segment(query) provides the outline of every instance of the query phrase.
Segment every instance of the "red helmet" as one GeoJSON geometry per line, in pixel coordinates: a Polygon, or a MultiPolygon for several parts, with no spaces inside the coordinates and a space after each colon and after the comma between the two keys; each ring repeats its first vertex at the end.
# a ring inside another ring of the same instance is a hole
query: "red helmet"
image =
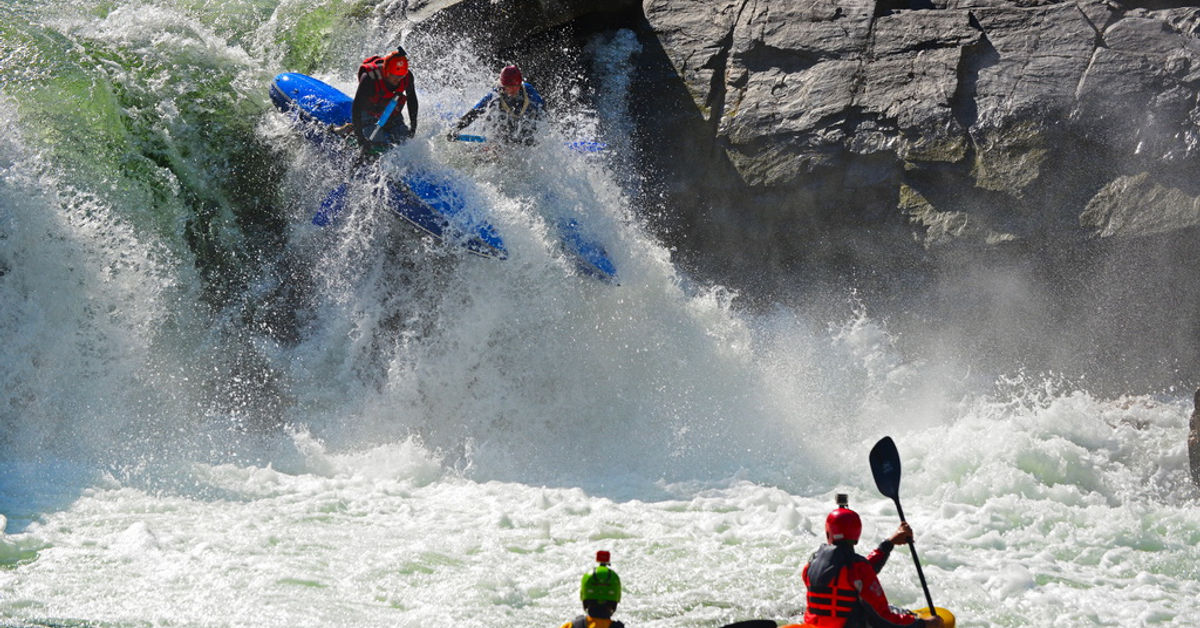
{"type": "Polygon", "coordinates": [[[840,541],[848,541],[855,544],[859,539],[862,529],[861,519],[857,513],[847,508],[839,507],[830,513],[827,517],[825,525],[827,540],[831,544],[840,541]]]}
{"type": "Polygon", "coordinates": [[[515,65],[510,65],[503,68],[500,74],[499,81],[502,86],[520,86],[523,82],[523,77],[519,68],[515,65]]]}
{"type": "Polygon", "coordinates": [[[399,50],[391,53],[386,57],[383,70],[386,75],[398,76],[402,77],[408,74],[408,60],[405,54],[399,50]]]}

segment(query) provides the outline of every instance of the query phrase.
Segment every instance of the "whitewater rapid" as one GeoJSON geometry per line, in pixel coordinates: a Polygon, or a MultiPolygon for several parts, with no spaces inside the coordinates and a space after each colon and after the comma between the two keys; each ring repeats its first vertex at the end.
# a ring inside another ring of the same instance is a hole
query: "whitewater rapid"
{"type": "MultiPolygon", "coordinates": [[[[597,549],[609,550],[626,589],[617,617],[633,627],[718,626],[744,619],[798,620],[804,603],[799,571],[819,542],[835,493],[848,493],[873,543],[898,525],[894,504],[874,489],[866,454],[882,435],[896,439],[904,464],[901,494],[935,603],[955,611],[962,626],[1193,626],[1200,615],[1200,491],[1187,480],[1186,433],[1192,390],[1104,397],[1052,374],[989,372],[981,359],[943,346],[912,349],[889,323],[904,312],[877,311],[849,287],[822,302],[742,308],[738,293],[681,273],[633,204],[652,184],[627,168],[628,101],[596,109],[577,84],[538,84],[558,112],[550,138],[606,140],[608,156],[547,149],[506,165],[441,140],[450,119],[477,100],[496,72],[462,41],[409,46],[424,111],[417,139],[382,159],[386,169],[420,160],[462,173],[464,193],[487,209],[511,253],[507,261],[482,260],[422,238],[361,194],[341,223],[322,230],[309,220],[338,173],[269,107],[265,88],[276,71],[303,70],[349,92],[357,59],[386,49],[407,26],[380,6],[358,14],[342,2],[140,2],[75,3],[27,0],[1,8],[0,173],[0,624],[136,626],[560,625],[579,613],[578,583],[597,549]],[[576,217],[604,242],[620,273],[620,287],[576,275],[548,226],[561,216],[576,217]]],[[[596,37],[583,53],[610,90],[627,90],[638,39],[622,31],[596,37]]],[[[925,606],[910,557],[900,548],[881,576],[893,604],[925,606]]]]}
{"type": "MultiPolygon", "coordinates": [[[[43,463],[23,474],[29,484],[5,486],[6,503],[34,504],[33,525],[14,519],[19,531],[4,536],[3,609],[9,619],[81,618],[110,625],[434,625],[442,623],[552,625],[575,614],[578,579],[595,549],[609,549],[626,588],[621,615],[632,624],[655,626],[715,626],[749,617],[794,618],[802,605],[798,571],[821,537],[821,523],[836,491],[845,491],[865,518],[865,539],[887,535],[897,522],[893,505],[876,494],[862,463],[868,443],[838,446],[838,453],[860,457],[859,470],[819,493],[801,494],[735,476],[720,481],[652,482],[613,471],[586,488],[471,479],[452,469],[416,442],[408,441],[331,455],[306,432],[291,435],[304,457],[302,468],[200,463],[174,470],[189,486],[165,491],[128,486],[110,475],[43,463]]],[[[1183,407],[1142,398],[1107,402],[1065,393],[1017,411],[982,402],[945,429],[895,431],[906,465],[902,494],[936,604],[952,607],[969,625],[1189,625],[1197,597],[1197,514],[1180,495],[1196,496],[1178,481],[1183,455],[1173,442],[1183,407]]],[[[923,606],[911,563],[903,550],[894,554],[882,578],[894,603],[923,606]]]]}

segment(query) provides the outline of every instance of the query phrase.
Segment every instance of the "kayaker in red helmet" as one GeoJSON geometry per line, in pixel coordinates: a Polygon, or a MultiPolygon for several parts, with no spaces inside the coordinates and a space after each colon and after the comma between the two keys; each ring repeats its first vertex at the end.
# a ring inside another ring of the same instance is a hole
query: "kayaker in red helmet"
{"type": "Polygon", "coordinates": [[[454,140],[459,132],[483,115],[490,128],[489,136],[506,142],[530,145],[534,143],[537,124],[544,115],[545,103],[535,88],[525,80],[521,71],[516,65],[508,65],[501,70],[496,87],[482,98],[473,108],[463,115],[449,134],[447,139],[454,140]]]}
{"type": "Polygon", "coordinates": [[[351,122],[336,129],[340,133],[347,134],[353,132],[364,150],[370,153],[380,153],[390,145],[410,139],[416,132],[419,105],[412,74],[409,69],[408,58],[402,47],[384,56],[373,56],[364,60],[358,70],[359,84],[353,100],[351,122]],[[379,128],[378,124],[393,99],[396,103],[383,125],[379,128]],[[407,107],[409,121],[406,126],[400,110],[407,107]]]}
{"type": "Polygon", "coordinates": [[[863,529],[860,517],[846,505],[844,496],[839,495],[839,507],[828,515],[825,523],[827,543],[817,550],[803,570],[802,577],[807,588],[805,626],[843,628],[898,626],[942,628],[944,622],[940,617],[920,618],[913,613],[890,605],[876,575],[885,564],[894,546],[907,544],[914,538],[910,526],[903,521],[895,533],[864,558],[853,551],[863,529]]]}

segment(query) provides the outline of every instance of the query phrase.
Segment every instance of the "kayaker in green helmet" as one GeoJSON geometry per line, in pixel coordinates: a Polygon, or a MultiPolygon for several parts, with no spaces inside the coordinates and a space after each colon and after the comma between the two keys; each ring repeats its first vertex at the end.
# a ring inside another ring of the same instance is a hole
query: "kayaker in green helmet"
{"type": "Polygon", "coordinates": [[[621,584],[619,576],[610,566],[610,552],[601,550],[596,555],[597,566],[593,570],[582,577],[580,589],[580,597],[586,615],[580,615],[570,622],[565,623],[561,628],[624,628],[623,622],[611,620],[621,598],[621,584]]]}

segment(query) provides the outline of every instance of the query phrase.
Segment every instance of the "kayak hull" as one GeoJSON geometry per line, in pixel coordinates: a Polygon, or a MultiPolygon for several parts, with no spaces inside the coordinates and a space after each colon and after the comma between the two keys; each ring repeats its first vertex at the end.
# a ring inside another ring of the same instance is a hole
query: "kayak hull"
{"type": "MultiPolygon", "coordinates": [[[[944,628],[955,628],[956,623],[956,619],[953,613],[944,608],[938,607],[934,607],[934,613],[943,620],[943,624],[944,628]]],[[[922,618],[928,618],[932,616],[928,607],[924,608],[918,609],[912,611],[922,618]]]]}

